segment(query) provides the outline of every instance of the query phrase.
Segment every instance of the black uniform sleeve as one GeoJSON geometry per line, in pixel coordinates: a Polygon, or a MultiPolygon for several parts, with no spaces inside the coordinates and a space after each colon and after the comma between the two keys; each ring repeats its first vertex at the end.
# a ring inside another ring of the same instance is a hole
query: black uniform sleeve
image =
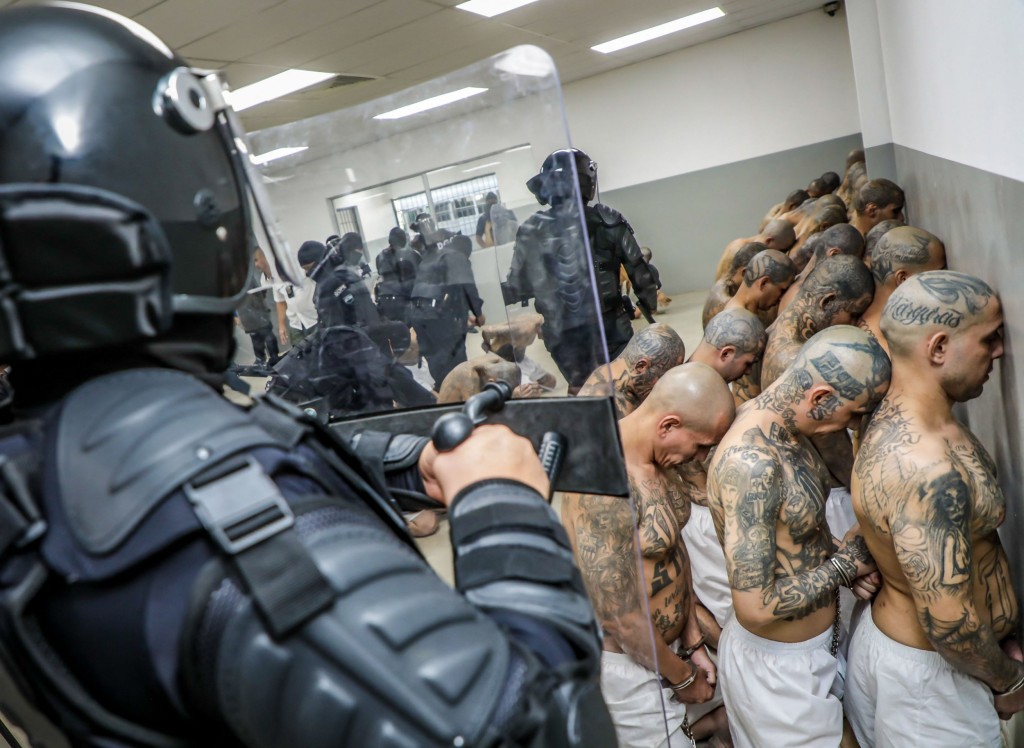
{"type": "Polygon", "coordinates": [[[624,222],[615,228],[616,234],[616,246],[622,258],[622,263],[633,286],[634,293],[650,312],[654,312],[657,307],[657,293],[658,285],[627,222],[624,222]]]}
{"type": "Polygon", "coordinates": [[[591,746],[598,748],[615,745],[614,732],[597,688],[600,648],[598,628],[558,519],[540,496],[522,484],[504,481],[479,484],[462,493],[450,507],[459,591],[447,587],[416,554],[370,515],[341,507],[329,507],[298,517],[296,527],[339,597],[335,605],[284,639],[271,639],[248,601],[227,579],[213,586],[198,628],[205,638],[200,648],[212,670],[206,692],[233,733],[247,746],[426,746],[591,746]]]}
{"type": "Polygon", "coordinates": [[[531,252],[536,255],[537,232],[529,221],[521,225],[518,229],[506,285],[509,289],[505,304],[514,303],[515,298],[531,298],[535,295],[527,270],[527,265],[531,252]]]}
{"type": "Polygon", "coordinates": [[[475,278],[469,258],[456,251],[448,252],[445,259],[448,284],[455,297],[461,294],[465,301],[466,306],[474,316],[481,316],[483,303],[476,285],[475,278]]]}
{"type": "Polygon", "coordinates": [[[406,251],[399,254],[397,262],[397,269],[403,295],[410,297],[416,277],[416,264],[406,251]]]}

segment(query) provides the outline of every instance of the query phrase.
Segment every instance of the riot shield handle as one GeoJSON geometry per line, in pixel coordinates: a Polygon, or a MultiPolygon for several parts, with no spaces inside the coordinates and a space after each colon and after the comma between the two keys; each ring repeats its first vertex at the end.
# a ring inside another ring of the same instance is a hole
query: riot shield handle
{"type": "Polygon", "coordinates": [[[538,452],[542,466],[549,479],[551,486],[547,499],[550,503],[554,490],[554,485],[563,463],[567,446],[567,440],[561,433],[553,431],[544,432],[538,452]]]}
{"type": "Polygon", "coordinates": [[[483,423],[489,414],[498,412],[503,408],[506,401],[511,398],[512,390],[506,382],[489,382],[481,392],[470,397],[463,406],[462,412],[445,414],[435,422],[431,436],[434,445],[438,452],[452,451],[469,437],[476,425],[483,423]]]}
{"type": "MultiPolygon", "coordinates": [[[[465,403],[461,412],[449,413],[439,418],[434,424],[431,437],[434,445],[438,452],[450,451],[469,438],[474,428],[487,420],[488,415],[499,412],[511,397],[512,389],[506,382],[489,382],[481,392],[470,397],[465,403]]],[[[538,452],[542,466],[553,486],[563,462],[567,445],[565,437],[558,432],[551,431],[544,433],[538,452]]]]}

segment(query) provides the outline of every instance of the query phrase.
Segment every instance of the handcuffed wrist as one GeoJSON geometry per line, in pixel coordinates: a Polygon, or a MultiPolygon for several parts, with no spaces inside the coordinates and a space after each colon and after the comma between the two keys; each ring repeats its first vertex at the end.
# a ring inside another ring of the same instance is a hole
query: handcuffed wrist
{"type": "Polygon", "coordinates": [[[692,670],[689,676],[678,684],[673,684],[669,683],[669,688],[675,692],[683,691],[692,685],[698,677],[700,670],[698,666],[690,661],[686,660],[691,666],[692,670]]]}
{"type": "Polygon", "coordinates": [[[997,695],[1009,695],[1017,692],[1024,689],[1024,675],[1022,675],[1010,688],[1006,690],[1001,692],[997,692],[997,695]]]}
{"type": "Polygon", "coordinates": [[[698,640],[692,645],[681,650],[676,654],[682,659],[687,660],[699,649],[705,645],[707,637],[703,632],[698,640]]]}
{"type": "Polygon", "coordinates": [[[839,574],[841,586],[851,587],[853,580],[845,569],[844,569],[835,556],[831,556],[829,560],[839,574]]]}

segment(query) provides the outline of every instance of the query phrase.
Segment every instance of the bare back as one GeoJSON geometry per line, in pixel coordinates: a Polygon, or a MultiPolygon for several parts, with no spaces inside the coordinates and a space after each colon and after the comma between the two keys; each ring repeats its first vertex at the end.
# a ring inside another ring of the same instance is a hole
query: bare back
{"type": "Polygon", "coordinates": [[[1005,516],[1005,499],[995,478],[995,463],[969,430],[953,419],[939,429],[927,426],[899,397],[884,400],[871,422],[859,452],[852,485],[853,504],[865,538],[883,576],[883,585],[873,605],[874,622],[889,638],[919,649],[933,650],[932,638],[941,633],[943,611],[959,596],[971,599],[979,617],[1000,640],[1015,631],[1020,609],[1011,585],[1007,559],[996,531],[1005,516]]]}
{"type": "Polygon", "coordinates": [[[735,290],[727,278],[717,281],[711,288],[705,302],[702,312],[702,327],[706,327],[709,321],[720,312],[724,309],[727,304],[734,296],[735,290]]]}
{"type": "Polygon", "coordinates": [[[651,466],[644,467],[630,466],[630,484],[638,521],[634,524],[628,501],[618,498],[567,493],[562,502],[562,519],[571,539],[587,589],[607,634],[604,647],[610,651],[624,651],[615,636],[619,619],[638,606],[641,587],[647,596],[652,621],[667,645],[679,638],[691,613],[692,603],[689,561],[679,533],[689,518],[690,507],[683,495],[679,479],[673,473],[651,466]],[[634,530],[638,531],[645,579],[639,580],[636,570],[636,552],[634,548],[634,530]]]}
{"type": "Polygon", "coordinates": [[[586,397],[590,396],[605,397],[610,393],[613,397],[616,411],[616,415],[619,419],[634,411],[639,404],[639,400],[627,385],[629,377],[626,363],[620,359],[615,359],[608,365],[603,365],[594,370],[577,393],[577,397],[586,397]]]}

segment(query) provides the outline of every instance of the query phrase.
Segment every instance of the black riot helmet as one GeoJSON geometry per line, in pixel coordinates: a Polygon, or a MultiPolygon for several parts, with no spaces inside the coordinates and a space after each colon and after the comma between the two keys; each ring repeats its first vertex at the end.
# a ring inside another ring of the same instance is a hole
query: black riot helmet
{"type": "Polygon", "coordinates": [[[542,205],[555,204],[572,197],[574,183],[578,183],[581,200],[585,205],[594,199],[597,187],[597,164],[584,151],[574,148],[556,150],[545,159],[538,174],[527,181],[526,186],[542,205]]]}
{"type": "Polygon", "coordinates": [[[398,249],[404,248],[408,243],[408,237],[405,231],[399,227],[395,226],[389,233],[389,239],[388,237],[389,246],[398,249]]]}
{"type": "Polygon", "coordinates": [[[138,352],[142,359],[202,372],[226,368],[231,353],[230,314],[245,291],[253,247],[250,204],[263,219],[268,241],[264,246],[283,280],[295,277],[293,266],[283,261],[276,230],[270,228],[262,187],[249,161],[244,133],[224,99],[225,90],[216,75],[193,69],[145,28],[112,12],[71,3],[11,8],[0,13],[0,361],[30,362],[106,351],[112,359],[138,352]]]}

